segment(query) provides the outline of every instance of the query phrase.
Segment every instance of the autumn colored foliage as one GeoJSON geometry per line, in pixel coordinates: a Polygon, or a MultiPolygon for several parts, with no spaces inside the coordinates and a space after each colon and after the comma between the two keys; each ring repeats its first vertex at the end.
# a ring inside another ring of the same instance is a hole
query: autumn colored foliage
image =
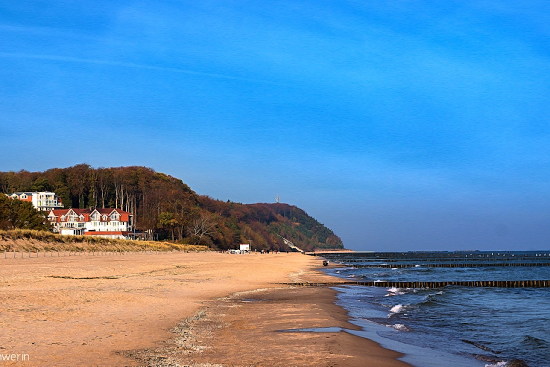
{"type": "Polygon", "coordinates": [[[56,168],[41,172],[0,172],[0,192],[7,193],[18,191],[52,191],[61,197],[66,208],[100,208],[111,207],[118,208],[131,212],[135,215],[136,229],[147,233],[150,239],[170,240],[199,245],[207,245],[221,249],[235,248],[239,243],[251,243],[254,249],[289,249],[283,244],[282,237],[286,238],[304,250],[312,250],[316,248],[343,248],[342,242],[333,232],[295,206],[280,203],[270,204],[243,204],[216,200],[206,196],[198,195],[179,179],[144,167],[93,168],[84,163],[66,168],[56,168]]]}

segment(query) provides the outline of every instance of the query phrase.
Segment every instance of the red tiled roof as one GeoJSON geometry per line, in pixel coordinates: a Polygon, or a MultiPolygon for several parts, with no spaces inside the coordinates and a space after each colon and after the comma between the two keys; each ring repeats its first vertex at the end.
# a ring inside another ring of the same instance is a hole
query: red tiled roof
{"type": "MultiPolygon", "coordinates": [[[[69,210],[73,210],[76,214],[91,214],[94,210],[88,209],[83,209],[71,208],[69,209],[54,209],[53,211],[55,215],[62,214],[66,214],[69,210]]],[[[106,214],[106,215],[110,214],[114,211],[118,212],[120,214],[125,214],[132,215],[131,213],[120,209],[114,208],[97,208],[96,210],[101,214],[106,214]]]]}
{"type": "Polygon", "coordinates": [[[109,215],[114,209],[110,208],[97,208],[96,210],[101,214],[109,215]]]}
{"type": "Polygon", "coordinates": [[[72,210],[77,214],[79,215],[83,214],[81,215],[90,214],[92,211],[89,209],[77,209],[73,208],[72,210]]]}
{"type": "MultiPolygon", "coordinates": [[[[81,209],[74,208],[70,209],[56,209],[49,211],[58,217],[58,222],[60,221],[60,217],[67,214],[70,210],[74,211],[78,216],[83,215],[86,222],[90,221],[90,214],[95,210],[87,209],[81,209]]],[[[102,215],[110,215],[114,211],[120,214],[121,218],[119,219],[123,222],[128,222],[129,218],[132,214],[123,210],[114,208],[103,208],[99,209],[95,209],[102,215]]]]}
{"type": "Polygon", "coordinates": [[[130,215],[132,214],[128,212],[117,208],[103,208],[99,209],[100,208],[96,209],[99,213],[103,215],[103,214],[108,215],[112,213],[114,211],[118,212],[120,214],[126,214],[130,215]]]}
{"type": "Polygon", "coordinates": [[[57,216],[65,215],[70,209],[54,209],[49,212],[51,213],[52,211],[54,215],[57,216]]]}

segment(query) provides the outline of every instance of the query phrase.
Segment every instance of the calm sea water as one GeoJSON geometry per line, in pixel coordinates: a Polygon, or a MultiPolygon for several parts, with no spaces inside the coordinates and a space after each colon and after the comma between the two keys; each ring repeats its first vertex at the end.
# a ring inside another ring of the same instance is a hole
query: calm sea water
{"type": "MultiPolygon", "coordinates": [[[[353,321],[365,329],[357,334],[379,341],[384,346],[406,353],[405,360],[416,366],[505,366],[507,361],[520,359],[532,367],[550,367],[550,288],[477,288],[451,286],[432,289],[380,288],[373,287],[348,286],[338,287],[340,304],[349,311],[353,321]]],[[[496,266],[500,264],[550,264],[550,252],[546,251],[531,252],[492,252],[368,253],[343,254],[326,256],[329,260],[342,266],[327,270],[330,274],[351,280],[426,281],[501,280],[550,280],[550,266],[496,266]],[[435,264],[453,264],[458,267],[429,267],[435,264]],[[400,268],[400,264],[412,267],[400,268]]]]}

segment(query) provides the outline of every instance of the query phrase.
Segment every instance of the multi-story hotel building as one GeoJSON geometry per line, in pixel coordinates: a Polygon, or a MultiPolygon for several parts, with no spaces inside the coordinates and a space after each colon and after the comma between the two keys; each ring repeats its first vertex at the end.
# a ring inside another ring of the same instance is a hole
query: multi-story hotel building
{"type": "Polygon", "coordinates": [[[63,208],[63,205],[61,200],[55,193],[51,192],[16,192],[8,196],[14,199],[17,199],[22,201],[31,202],[34,207],[38,210],[45,211],[49,211],[54,209],[63,208]]]}
{"type": "Polygon", "coordinates": [[[107,208],[102,209],[57,209],[51,210],[48,216],[48,220],[52,225],[55,232],[67,235],[88,235],[112,238],[130,238],[129,234],[134,230],[133,215],[130,213],[119,209],[107,208]]]}

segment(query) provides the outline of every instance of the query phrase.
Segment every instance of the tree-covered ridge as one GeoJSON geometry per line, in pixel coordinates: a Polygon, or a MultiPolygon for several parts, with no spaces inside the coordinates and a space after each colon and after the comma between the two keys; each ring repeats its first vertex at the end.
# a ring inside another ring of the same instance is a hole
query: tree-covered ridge
{"type": "Polygon", "coordinates": [[[240,238],[240,242],[251,242],[253,246],[258,246],[264,248],[285,248],[282,244],[282,237],[286,238],[304,250],[312,250],[316,248],[343,248],[342,240],[329,229],[310,216],[304,211],[296,206],[280,203],[272,203],[244,204],[218,201],[204,196],[199,196],[200,205],[219,218],[218,227],[220,233],[227,233],[227,237],[231,235],[240,238]]]}
{"type": "Polygon", "coordinates": [[[96,208],[115,207],[134,213],[137,230],[149,232],[155,239],[169,239],[195,244],[204,244],[217,247],[221,249],[234,248],[239,243],[252,243],[254,249],[286,249],[280,237],[285,237],[303,249],[310,250],[317,248],[343,248],[342,242],[334,233],[299,208],[286,204],[244,204],[221,201],[197,194],[179,179],[144,167],[93,168],[85,164],[81,164],[72,167],[51,169],[44,172],[0,172],[0,192],[7,193],[18,191],[53,191],[62,198],[65,207],[82,208],[96,208]]]}

